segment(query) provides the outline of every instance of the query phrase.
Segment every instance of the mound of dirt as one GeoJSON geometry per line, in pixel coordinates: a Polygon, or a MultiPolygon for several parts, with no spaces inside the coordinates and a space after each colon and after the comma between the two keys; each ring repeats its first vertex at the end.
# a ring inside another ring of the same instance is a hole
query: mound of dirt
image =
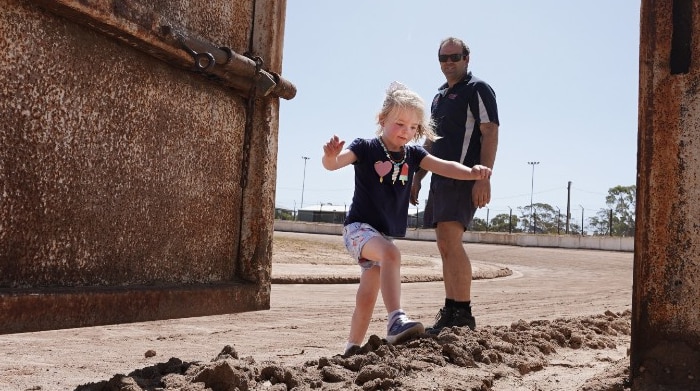
{"type": "MultiPolygon", "coordinates": [[[[210,362],[185,362],[175,357],[165,362],[135,370],[127,375],[118,374],[107,380],[81,385],[75,391],[139,391],[171,390],[194,391],[263,390],[274,391],[297,390],[456,390],[533,389],[520,382],[524,376],[539,372],[546,372],[548,368],[566,366],[568,360],[589,359],[588,368],[594,371],[596,367],[604,368],[586,380],[578,389],[588,391],[628,391],[628,358],[614,359],[604,353],[626,349],[630,334],[630,312],[614,313],[608,311],[600,315],[566,319],[527,321],[520,320],[508,326],[485,326],[474,331],[465,327],[446,329],[436,336],[425,334],[398,345],[389,345],[381,338],[373,334],[357,354],[346,357],[339,355],[314,359],[299,365],[284,365],[278,362],[257,362],[251,357],[240,357],[234,346],[228,345],[210,362]]],[[[549,377],[542,381],[557,382],[555,378],[549,377]]]]}

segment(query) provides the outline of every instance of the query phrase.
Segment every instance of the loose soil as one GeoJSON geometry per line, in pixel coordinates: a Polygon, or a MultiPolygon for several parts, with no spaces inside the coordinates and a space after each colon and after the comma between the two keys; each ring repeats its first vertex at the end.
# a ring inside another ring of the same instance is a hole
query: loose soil
{"type": "MultiPolygon", "coordinates": [[[[340,357],[347,336],[359,271],[345,251],[339,236],[275,232],[273,242],[271,309],[246,313],[0,336],[0,390],[93,390],[97,391],[180,390],[191,391],[276,390],[552,390],[627,391],[633,253],[537,248],[476,244],[465,244],[473,263],[475,281],[472,286],[473,312],[477,320],[477,329],[451,328],[434,337],[426,334],[394,346],[385,343],[386,313],[379,298],[366,341],[359,355],[340,357]]],[[[396,240],[402,251],[402,304],[409,316],[430,325],[444,299],[439,256],[434,242],[396,240]]]]}

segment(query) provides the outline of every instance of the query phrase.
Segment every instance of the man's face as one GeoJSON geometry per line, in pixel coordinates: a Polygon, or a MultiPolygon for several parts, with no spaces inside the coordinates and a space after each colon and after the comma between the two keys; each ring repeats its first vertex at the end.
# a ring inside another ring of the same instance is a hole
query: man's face
{"type": "Polygon", "coordinates": [[[449,58],[439,58],[440,60],[445,59],[446,61],[440,61],[440,67],[448,82],[455,82],[461,79],[466,74],[469,56],[463,56],[463,51],[462,46],[451,42],[448,42],[442,46],[439,52],[439,57],[443,57],[447,56],[449,58]],[[454,62],[452,61],[458,58],[458,61],[454,62]]]}

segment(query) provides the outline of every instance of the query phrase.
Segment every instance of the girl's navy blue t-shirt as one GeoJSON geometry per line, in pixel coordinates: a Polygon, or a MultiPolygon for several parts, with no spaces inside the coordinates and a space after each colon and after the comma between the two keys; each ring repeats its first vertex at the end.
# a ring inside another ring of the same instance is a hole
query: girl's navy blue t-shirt
{"type": "MultiPolygon", "coordinates": [[[[354,167],[355,177],[355,188],[351,206],[345,221],[345,225],[356,222],[367,223],[383,234],[392,237],[404,237],[406,233],[411,184],[415,172],[419,169],[420,162],[428,153],[421,145],[408,145],[404,147],[406,155],[405,161],[399,168],[395,179],[392,179],[395,164],[387,157],[378,138],[368,139],[357,138],[348,147],[357,157],[354,167]]],[[[398,153],[391,157],[398,162],[401,158],[402,154],[398,153]]]]}

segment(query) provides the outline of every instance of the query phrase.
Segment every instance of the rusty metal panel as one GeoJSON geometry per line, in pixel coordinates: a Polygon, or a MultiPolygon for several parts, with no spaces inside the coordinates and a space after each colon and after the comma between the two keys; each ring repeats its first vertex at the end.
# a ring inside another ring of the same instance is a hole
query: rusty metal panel
{"type": "Polygon", "coordinates": [[[0,0],[0,47],[5,59],[0,61],[0,147],[0,333],[212,314],[269,308],[269,283],[277,134],[278,98],[247,99],[244,93],[185,69],[166,51],[155,46],[133,45],[123,39],[145,33],[136,27],[166,18],[211,42],[224,42],[236,52],[247,52],[253,36],[272,36],[255,54],[270,59],[270,72],[280,72],[284,1],[215,1],[203,3],[152,1],[79,1],[91,14],[54,13],[48,1],[0,0]],[[278,33],[256,32],[253,20],[269,18],[254,11],[259,7],[279,10],[265,25],[275,25],[278,33]],[[95,14],[104,18],[112,33],[95,24],[95,14]]]}
{"type": "Polygon", "coordinates": [[[163,319],[211,315],[266,309],[270,307],[257,285],[251,284],[223,283],[219,284],[206,284],[162,286],[157,288],[140,286],[125,288],[106,287],[86,289],[60,288],[43,288],[32,294],[28,294],[21,290],[3,293],[0,302],[0,311],[4,314],[2,324],[4,333],[13,333],[44,330],[147,321],[163,319]]]}
{"type": "Polygon", "coordinates": [[[700,47],[700,0],[678,0],[667,2],[643,0],[641,12],[640,76],[636,243],[635,248],[631,364],[633,390],[681,390],[700,389],[700,206],[700,47]]]}

